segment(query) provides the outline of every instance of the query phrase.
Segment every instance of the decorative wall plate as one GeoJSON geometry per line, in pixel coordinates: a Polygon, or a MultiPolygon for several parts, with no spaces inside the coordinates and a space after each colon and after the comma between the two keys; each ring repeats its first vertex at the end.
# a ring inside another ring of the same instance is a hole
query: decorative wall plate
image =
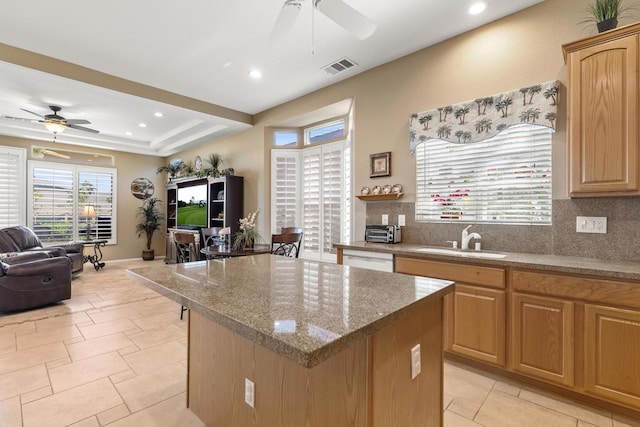
{"type": "Polygon", "coordinates": [[[139,199],[146,199],[152,196],[154,192],[154,185],[149,179],[145,178],[137,178],[132,181],[131,186],[131,191],[133,196],[139,199]]]}
{"type": "Polygon", "coordinates": [[[381,190],[380,186],[374,186],[372,190],[371,194],[376,195],[380,194],[381,190]]]}
{"type": "Polygon", "coordinates": [[[365,186],[361,190],[361,194],[364,195],[369,195],[370,193],[370,188],[365,186]]]}
{"type": "Polygon", "coordinates": [[[402,192],[402,188],[401,184],[394,184],[391,190],[392,193],[398,193],[402,192]]]}
{"type": "Polygon", "coordinates": [[[382,194],[390,194],[392,192],[392,188],[391,185],[384,185],[382,189],[382,194]]]}

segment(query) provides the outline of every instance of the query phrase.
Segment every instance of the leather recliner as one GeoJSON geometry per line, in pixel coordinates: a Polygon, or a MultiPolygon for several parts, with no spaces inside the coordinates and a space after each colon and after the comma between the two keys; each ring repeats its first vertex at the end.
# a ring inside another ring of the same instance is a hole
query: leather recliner
{"type": "Polygon", "coordinates": [[[47,247],[43,247],[42,243],[36,234],[30,228],[22,226],[14,226],[0,229],[0,253],[20,254],[26,252],[44,252],[49,255],[54,257],[58,256],[67,257],[72,261],[71,268],[71,273],[77,273],[83,271],[84,257],[84,246],[82,242],[74,242],[47,247]]]}
{"type": "Polygon", "coordinates": [[[44,252],[33,252],[7,258],[0,262],[0,311],[15,311],[42,306],[66,299],[71,298],[71,259],[65,256],[52,257],[44,252]]]}

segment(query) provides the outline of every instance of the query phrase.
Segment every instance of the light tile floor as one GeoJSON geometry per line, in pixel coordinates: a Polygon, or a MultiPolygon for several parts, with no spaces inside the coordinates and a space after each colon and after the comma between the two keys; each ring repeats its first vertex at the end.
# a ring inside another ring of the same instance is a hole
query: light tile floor
{"type": "MultiPolygon", "coordinates": [[[[0,314],[0,427],[29,427],[162,426],[199,427],[203,424],[185,407],[186,365],[186,321],[180,321],[180,305],[126,278],[125,269],[150,264],[142,261],[108,262],[105,268],[98,272],[89,267],[73,281],[72,299],[52,306],[15,314],[0,314]]],[[[640,423],[624,419],[613,414],[593,409],[459,365],[447,363],[445,367],[445,427],[498,426],[587,427],[591,426],[640,427],[640,423]]]]}

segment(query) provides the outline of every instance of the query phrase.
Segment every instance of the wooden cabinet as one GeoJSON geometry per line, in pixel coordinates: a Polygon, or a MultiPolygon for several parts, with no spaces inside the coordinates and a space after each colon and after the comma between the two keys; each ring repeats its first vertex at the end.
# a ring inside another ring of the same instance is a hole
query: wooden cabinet
{"type": "Polygon", "coordinates": [[[557,298],[553,298],[513,293],[511,300],[511,369],[533,377],[567,386],[573,386],[574,366],[573,350],[574,346],[574,303],[557,298]]]}
{"type": "Polygon", "coordinates": [[[589,393],[640,409],[640,312],[591,304],[585,304],[585,389],[589,393]]]}
{"type": "Polygon", "coordinates": [[[174,185],[167,185],[166,210],[166,226],[167,230],[171,229],[176,227],[177,223],[177,187],[174,183],[174,185]]]}
{"type": "Polygon", "coordinates": [[[635,24],[562,46],[567,64],[568,82],[568,130],[569,192],[572,197],[640,195],[638,115],[638,75],[639,59],[638,55],[640,24],[635,24]]]}
{"type": "Polygon", "coordinates": [[[239,230],[239,220],[245,216],[243,212],[243,177],[237,176],[227,176],[218,178],[208,178],[209,192],[209,208],[208,212],[209,222],[209,227],[230,227],[232,235],[239,230]]]}
{"type": "Polygon", "coordinates": [[[480,361],[493,364],[501,367],[505,367],[505,269],[401,257],[396,257],[395,272],[426,276],[456,281],[454,292],[445,298],[445,336],[444,341],[445,349],[480,361]]]}

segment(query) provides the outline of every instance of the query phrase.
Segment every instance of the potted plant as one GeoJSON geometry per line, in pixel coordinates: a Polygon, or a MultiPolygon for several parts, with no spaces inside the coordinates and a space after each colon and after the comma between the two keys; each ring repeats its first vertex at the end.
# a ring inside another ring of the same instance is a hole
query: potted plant
{"type": "Polygon", "coordinates": [[[256,229],[256,225],[255,221],[260,209],[255,210],[257,211],[251,213],[245,218],[241,218],[239,221],[240,227],[240,231],[234,234],[233,249],[237,251],[246,248],[252,248],[256,242],[262,241],[262,238],[256,229]]]}
{"type": "Polygon", "coordinates": [[[600,33],[617,27],[619,17],[627,10],[627,6],[625,5],[624,0],[594,0],[588,7],[588,18],[583,22],[595,22],[600,33]]]}
{"type": "Polygon", "coordinates": [[[166,171],[169,175],[169,182],[178,175],[177,174],[185,168],[185,164],[182,160],[178,159],[174,159],[169,162],[169,165],[159,167],[156,172],[158,174],[166,171]]]}
{"type": "Polygon", "coordinates": [[[206,161],[210,166],[210,168],[207,168],[208,172],[214,177],[218,177],[222,175],[221,171],[219,169],[223,162],[222,158],[219,154],[215,153],[210,153],[206,161]]]}
{"type": "Polygon", "coordinates": [[[161,207],[161,202],[158,198],[152,197],[145,200],[142,206],[138,207],[136,216],[141,220],[136,226],[137,236],[139,237],[144,234],[146,237],[146,250],[143,250],[142,256],[143,260],[153,260],[155,255],[153,249],[151,249],[152,239],[153,236],[156,231],[160,230],[163,219],[163,215],[160,209],[161,207]]]}

